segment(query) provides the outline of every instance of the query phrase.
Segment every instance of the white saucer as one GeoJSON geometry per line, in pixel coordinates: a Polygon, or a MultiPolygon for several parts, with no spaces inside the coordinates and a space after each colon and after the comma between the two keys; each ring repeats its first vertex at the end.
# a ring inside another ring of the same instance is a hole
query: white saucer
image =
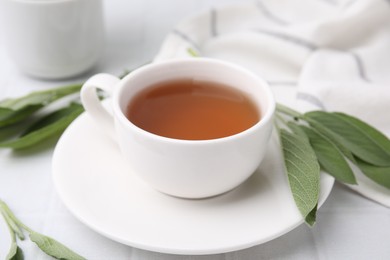
{"type": "MultiPolygon", "coordinates": [[[[283,169],[279,150],[275,139],[271,141],[267,155],[259,169],[250,179],[234,190],[218,197],[202,200],[187,200],[171,197],[155,191],[127,169],[116,144],[99,131],[88,115],[83,114],[71,124],[58,142],[53,158],[53,177],[56,188],[61,198],[70,211],[81,221],[94,230],[103,235],[121,243],[142,249],[164,253],[201,255],[228,252],[246,248],[263,243],[282,235],[304,222],[294,203],[283,169]]],[[[334,179],[324,173],[321,178],[321,192],[319,205],[322,205],[332,189],[334,179]]]]}

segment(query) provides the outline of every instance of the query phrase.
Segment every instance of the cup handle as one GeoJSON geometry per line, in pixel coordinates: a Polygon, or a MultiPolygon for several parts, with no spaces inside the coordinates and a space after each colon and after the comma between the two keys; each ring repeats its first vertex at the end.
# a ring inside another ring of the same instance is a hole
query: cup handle
{"type": "Polygon", "coordinates": [[[97,89],[100,89],[106,92],[110,96],[112,95],[115,87],[121,80],[113,75],[101,73],[93,76],[84,83],[81,89],[80,95],[82,103],[86,111],[100,127],[102,127],[109,136],[114,140],[116,139],[115,136],[114,121],[113,117],[103,106],[97,94],[97,89]]]}

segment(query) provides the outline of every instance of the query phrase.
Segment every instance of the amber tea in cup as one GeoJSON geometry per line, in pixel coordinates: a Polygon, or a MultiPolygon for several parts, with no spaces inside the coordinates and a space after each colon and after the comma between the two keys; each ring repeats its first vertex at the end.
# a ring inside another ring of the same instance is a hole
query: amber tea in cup
{"type": "Polygon", "coordinates": [[[131,122],[140,128],[154,134],[175,139],[192,140],[205,140],[221,138],[233,135],[242,132],[256,124],[260,119],[259,109],[248,95],[234,88],[217,82],[195,80],[190,78],[184,78],[165,81],[150,86],[144,89],[132,98],[128,104],[126,116],[131,122]]]}

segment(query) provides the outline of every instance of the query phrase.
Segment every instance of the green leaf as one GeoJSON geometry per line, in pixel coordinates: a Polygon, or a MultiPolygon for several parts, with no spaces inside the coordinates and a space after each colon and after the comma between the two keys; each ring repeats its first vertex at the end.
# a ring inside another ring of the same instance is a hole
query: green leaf
{"type": "Polygon", "coordinates": [[[10,228],[12,242],[10,250],[7,256],[7,259],[23,259],[22,250],[17,246],[15,236],[11,227],[10,221],[16,224],[28,232],[31,240],[33,242],[44,252],[49,255],[57,259],[70,260],[84,260],[85,258],[81,256],[74,252],[64,245],[54,239],[36,232],[21,222],[13,213],[5,202],[0,199],[0,213],[4,216],[9,228],[10,228]]]}
{"type": "Polygon", "coordinates": [[[78,112],[83,110],[83,108],[81,104],[75,103],[71,103],[69,106],[58,110],[44,117],[29,127],[21,136],[25,136],[33,132],[43,128],[52,124],[65,117],[74,112],[78,112]]]}
{"type": "Polygon", "coordinates": [[[31,115],[35,112],[43,107],[42,105],[30,105],[25,107],[18,110],[14,110],[6,108],[0,108],[0,127],[8,126],[19,122],[25,119],[31,115]]]}
{"type": "Polygon", "coordinates": [[[356,158],[357,165],[364,174],[369,178],[375,182],[389,189],[390,189],[390,167],[380,167],[372,165],[369,164],[363,161],[358,158],[356,158]]]}
{"type": "Polygon", "coordinates": [[[320,123],[312,119],[308,118],[307,119],[307,120],[312,128],[316,130],[316,131],[324,136],[330,140],[333,144],[337,146],[337,147],[343,154],[343,155],[351,161],[354,162],[355,158],[353,154],[343,145],[343,140],[342,138],[320,123]]]}
{"type": "Polygon", "coordinates": [[[378,166],[390,166],[390,141],[387,137],[371,126],[356,118],[342,113],[331,113],[320,111],[305,113],[305,117],[316,121],[324,126],[338,136],[337,140],[357,157],[371,164],[378,166]]]}
{"type": "Polygon", "coordinates": [[[4,108],[0,107],[0,119],[12,111],[13,111],[13,110],[6,108],[4,108]]]}
{"type": "Polygon", "coordinates": [[[24,259],[23,252],[17,245],[15,242],[13,242],[9,251],[9,252],[6,257],[6,260],[22,260],[24,259]]]}
{"type": "Polygon", "coordinates": [[[70,260],[81,260],[86,259],[71,250],[67,247],[55,240],[51,238],[41,234],[35,232],[31,232],[29,236],[30,236],[31,241],[32,241],[37,244],[37,245],[42,251],[51,256],[57,259],[70,260]]]}
{"type": "Polygon", "coordinates": [[[310,211],[308,215],[306,216],[305,221],[307,223],[311,226],[313,226],[316,221],[316,215],[318,204],[316,204],[314,208],[310,211]]]}
{"type": "Polygon", "coordinates": [[[81,88],[80,84],[72,85],[59,88],[55,88],[42,91],[36,91],[21,97],[13,99],[7,99],[0,102],[0,107],[14,110],[18,110],[25,107],[32,105],[46,105],[60,98],[68,95],[74,93],[79,92],[81,88]]]}
{"type": "Polygon", "coordinates": [[[25,135],[24,135],[17,139],[1,143],[0,144],[0,148],[4,148],[23,149],[29,147],[38,143],[45,140],[50,137],[61,134],[71,122],[81,114],[84,110],[81,104],[71,104],[70,106],[55,112],[45,117],[40,121],[39,121],[26,131],[25,135]]]}
{"type": "Polygon", "coordinates": [[[287,125],[292,131],[294,133],[297,135],[301,136],[303,138],[307,141],[309,141],[309,138],[301,126],[293,121],[289,121],[287,124],[287,125]]]}
{"type": "Polygon", "coordinates": [[[320,172],[320,168],[315,154],[308,141],[304,138],[296,134],[292,134],[282,129],[280,132],[281,144],[288,178],[293,197],[298,208],[307,223],[311,226],[314,224],[319,194],[320,172]]]}
{"type": "Polygon", "coordinates": [[[335,144],[332,143],[329,139],[318,132],[305,126],[301,126],[302,128],[309,137],[310,143],[322,168],[331,175],[341,182],[351,184],[357,184],[355,177],[351,168],[345,159],[342,153],[335,144]]]}
{"type": "Polygon", "coordinates": [[[7,126],[22,121],[27,118],[31,115],[38,110],[51,103],[63,97],[80,91],[82,85],[78,84],[64,87],[51,89],[42,91],[37,91],[21,97],[13,99],[7,99],[0,102],[0,127],[7,126]]]}

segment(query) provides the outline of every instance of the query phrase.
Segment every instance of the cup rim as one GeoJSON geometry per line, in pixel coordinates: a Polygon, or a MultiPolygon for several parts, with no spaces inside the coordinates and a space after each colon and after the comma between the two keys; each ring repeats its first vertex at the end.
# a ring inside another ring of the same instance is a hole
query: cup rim
{"type": "Polygon", "coordinates": [[[232,63],[211,58],[197,57],[185,58],[163,61],[147,64],[137,69],[126,76],[121,80],[115,88],[112,101],[114,116],[126,127],[141,134],[157,140],[184,144],[204,144],[224,142],[235,139],[251,134],[259,128],[261,128],[271,120],[272,120],[276,105],[276,103],[272,92],[267,82],[252,72],[238,65],[232,63]],[[265,112],[257,123],[241,132],[227,136],[218,138],[199,140],[190,140],[167,137],[149,132],[139,127],[130,121],[125,115],[120,107],[119,102],[120,95],[124,87],[133,78],[152,69],[178,63],[210,63],[221,66],[229,67],[252,78],[262,86],[262,90],[266,95],[266,97],[269,102],[265,112]]]}

